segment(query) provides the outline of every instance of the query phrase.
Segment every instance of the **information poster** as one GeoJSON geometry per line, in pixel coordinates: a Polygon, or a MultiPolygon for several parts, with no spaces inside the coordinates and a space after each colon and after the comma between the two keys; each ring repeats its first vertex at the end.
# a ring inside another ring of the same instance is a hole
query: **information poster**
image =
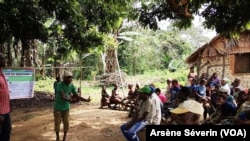
{"type": "Polygon", "coordinates": [[[8,85],[10,93],[10,99],[20,99],[29,98],[33,98],[34,94],[34,88],[35,72],[33,68],[24,68],[16,69],[12,68],[10,69],[4,69],[3,72],[5,75],[8,85]]]}

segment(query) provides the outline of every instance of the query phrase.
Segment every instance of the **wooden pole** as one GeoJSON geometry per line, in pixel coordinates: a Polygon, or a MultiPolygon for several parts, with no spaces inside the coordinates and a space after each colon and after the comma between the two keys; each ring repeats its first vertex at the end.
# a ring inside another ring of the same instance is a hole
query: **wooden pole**
{"type": "Polygon", "coordinates": [[[122,85],[123,95],[125,98],[125,92],[122,78],[121,73],[121,72],[118,59],[117,50],[116,48],[115,50],[115,54],[118,68],[120,79],[122,85]]]}
{"type": "MultiPolygon", "coordinates": [[[[82,67],[80,67],[80,91],[81,91],[81,85],[82,73],[82,67]]],[[[81,96],[81,92],[80,92],[80,96],[81,96]]]]}

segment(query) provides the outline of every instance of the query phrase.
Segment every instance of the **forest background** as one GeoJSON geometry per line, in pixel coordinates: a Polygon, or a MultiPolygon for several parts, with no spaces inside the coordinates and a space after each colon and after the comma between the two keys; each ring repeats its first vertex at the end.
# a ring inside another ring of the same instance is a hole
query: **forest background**
{"type": "MultiPolygon", "coordinates": [[[[139,0],[123,0],[119,1],[107,0],[103,1],[79,0],[52,1],[48,0],[24,0],[20,1],[10,0],[0,0],[0,52],[4,53],[6,57],[8,67],[34,67],[36,70],[36,85],[35,90],[52,91],[53,89],[47,90],[46,84],[53,85],[43,81],[54,81],[56,76],[62,76],[63,70],[68,69],[74,73],[74,80],[79,81],[79,85],[82,89],[81,83],[83,80],[96,82],[98,77],[107,73],[113,73],[120,70],[130,77],[134,78],[138,75],[144,79],[153,80],[152,77],[157,77],[156,83],[162,82],[164,84],[167,77],[177,78],[180,82],[184,84],[186,80],[186,72],[189,66],[185,66],[185,58],[198,48],[210,40],[208,28],[219,34],[223,34],[229,37],[236,37],[240,31],[249,30],[249,24],[248,7],[250,2],[246,0],[242,1],[215,1],[211,0],[191,1],[181,0],[177,1],[169,0],[164,1],[156,0],[149,1],[139,0]],[[200,23],[195,28],[193,23],[200,23]]],[[[141,79],[133,79],[137,81],[147,82],[141,79]]],[[[94,87],[101,85],[97,83],[94,87]]]]}

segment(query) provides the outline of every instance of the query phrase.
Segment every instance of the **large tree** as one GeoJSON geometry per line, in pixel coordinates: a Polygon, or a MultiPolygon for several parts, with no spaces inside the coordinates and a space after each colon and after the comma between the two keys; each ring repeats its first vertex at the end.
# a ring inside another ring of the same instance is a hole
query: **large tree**
{"type": "Polygon", "coordinates": [[[191,22],[194,16],[200,16],[204,18],[203,25],[207,28],[211,29],[215,29],[217,33],[225,34],[230,36],[227,37],[232,37],[232,35],[237,35],[239,32],[250,29],[250,15],[248,10],[250,6],[250,0],[153,0],[149,2],[142,0],[142,6],[136,8],[137,14],[139,14],[139,20],[144,26],[148,26],[152,29],[158,29],[159,27],[157,21],[162,20],[169,20],[173,22],[177,27],[182,28],[187,28],[191,26],[191,22]]]}
{"type": "Polygon", "coordinates": [[[20,66],[34,66],[35,58],[37,53],[36,48],[36,40],[42,41],[44,43],[54,43],[54,47],[59,56],[66,56],[69,50],[75,50],[79,52],[84,52],[88,51],[88,48],[95,47],[103,45],[103,33],[110,33],[118,21],[119,22],[121,17],[127,16],[126,10],[131,4],[132,0],[123,0],[119,1],[107,0],[103,1],[89,0],[21,0],[23,1],[15,0],[6,0],[0,2],[0,47],[2,53],[7,50],[7,45],[11,44],[17,53],[15,46],[16,47],[20,47],[21,56],[21,60],[20,66]],[[46,26],[46,21],[53,19],[52,25],[46,26]]]}

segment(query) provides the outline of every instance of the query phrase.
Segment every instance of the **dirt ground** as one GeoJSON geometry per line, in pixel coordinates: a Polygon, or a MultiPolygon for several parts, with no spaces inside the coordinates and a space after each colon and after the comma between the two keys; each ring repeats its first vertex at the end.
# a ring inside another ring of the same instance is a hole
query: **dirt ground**
{"type": "MultiPolygon", "coordinates": [[[[106,109],[99,109],[99,105],[92,105],[85,103],[80,104],[71,104],[70,119],[70,128],[68,134],[68,141],[125,141],[125,140],[119,128],[121,124],[129,120],[127,111],[116,110],[106,109]]],[[[55,134],[53,130],[54,126],[53,117],[53,106],[49,105],[41,108],[37,107],[14,109],[11,114],[12,118],[12,130],[11,141],[55,141],[55,134]]],[[[61,124],[60,138],[62,139],[63,133],[61,124]]]]}

